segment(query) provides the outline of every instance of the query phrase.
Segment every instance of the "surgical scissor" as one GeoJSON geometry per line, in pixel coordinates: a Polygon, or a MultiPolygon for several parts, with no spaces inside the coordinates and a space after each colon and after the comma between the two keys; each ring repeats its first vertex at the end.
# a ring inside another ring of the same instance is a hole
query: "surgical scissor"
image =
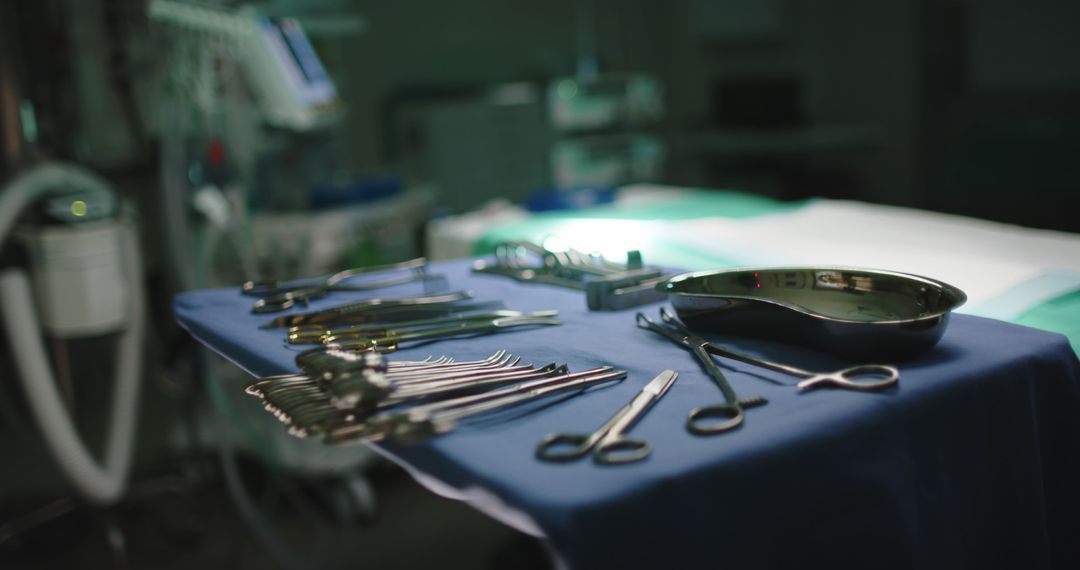
{"type": "MultiPolygon", "coordinates": [[[[863,391],[875,391],[887,389],[898,384],[899,372],[896,367],[880,364],[867,364],[854,366],[830,372],[814,372],[748,355],[705,341],[704,348],[708,353],[744,362],[802,379],[796,385],[799,390],[807,390],[815,388],[829,386],[848,390],[863,391]]],[[[660,308],[661,319],[669,325],[678,328],[681,332],[690,333],[681,323],[664,308],[660,308]]]]}
{"type": "Polygon", "coordinates": [[[573,460],[583,456],[592,451],[596,462],[602,464],[622,464],[641,460],[648,456],[651,451],[651,445],[644,440],[623,435],[652,405],[664,395],[674,382],[678,374],[671,370],[665,370],[648,383],[635,398],[621,409],[598,429],[590,434],[566,433],[553,433],[546,436],[539,445],[536,451],[537,457],[543,460],[560,462],[573,460]]]}
{"type": "Polygon", "coordinates": [[[726,402],[692,409],[688,416],[687,423],[687,430],[698,435],[710,435],[729,431],[742,425],[744,418],[744,409],[766,404],[767,400],[761,396],[740,400],[728,382],[721,369],[712,359],[708,352],[710,345],[708,341],[692,333],[681,325],[672,323],[672,328],[654,322],[641,312],[636,315],[637,326],[658,333],[680,346],[692,352],[698,359],[712,380],[717,384],[724,396],[726,402]]]}
{"type": "Polygon", "coordinates": [[[321,298],[333,291],[367,291],[415,281],[427,281],[444,278],[427,273],[427,260],[423,257],[403,262],[372,267],[347,269],[323,278],[309,279],[302,283],[291,285],[286,285],[278,281],[247,281],[240,287],[244,295],[260,297],[252,308],[252,313],[266,313],[283,311],[299,304],[306,304],[311,300],[321,298]],[[353,277],[387,271],[407,271],[406,274],[360,283],[347,283],[353,277]]]}

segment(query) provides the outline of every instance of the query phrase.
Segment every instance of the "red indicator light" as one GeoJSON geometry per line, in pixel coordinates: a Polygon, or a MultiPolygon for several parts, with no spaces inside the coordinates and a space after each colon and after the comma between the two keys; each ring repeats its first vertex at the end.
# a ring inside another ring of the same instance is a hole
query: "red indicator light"
{"type": "Polygon", "coordinates": [[[757,283],[756,286],[756,288],[761,288],[761,284],[759,283],[757,283]]]}
{"type": "Polygon", "coordinates": [[[754,278],[758,278],[759,277],[759,273],[758,272],[754,272],[753,275],[754,278]]]}

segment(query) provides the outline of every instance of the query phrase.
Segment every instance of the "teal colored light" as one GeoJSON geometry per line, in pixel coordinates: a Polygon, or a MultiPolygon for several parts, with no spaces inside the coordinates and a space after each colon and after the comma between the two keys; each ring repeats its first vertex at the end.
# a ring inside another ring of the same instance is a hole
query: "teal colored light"
{"type": "Polygon", "coordinates": [[[1069,340],[1075,352],[1080,353],[1080,290],[1057,297],[1032,308],[1013,320],[1018,324],[1055,332],[1065,335],[1069,340]]]}
{"type": "Polygon", "coordinates": [[[579,90],[577,84],[574,80],[565,79],[558,82],[556,90],[559,97],[565,100],[572,99],[577,95],[579,90]]]}

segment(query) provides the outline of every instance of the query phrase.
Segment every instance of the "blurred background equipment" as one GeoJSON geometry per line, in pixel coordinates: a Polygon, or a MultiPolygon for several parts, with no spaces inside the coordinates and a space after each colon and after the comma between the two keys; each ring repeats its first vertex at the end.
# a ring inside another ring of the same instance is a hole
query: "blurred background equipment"
{"type": "MultiPolygon", "coordinates": [[[[161,218],[168,220],[166,238],[180,288],[232,283],[257,277],[283,278],[295,275],[329,273],[344,267],[379,264],[416,257],[420,252],[416,236],[430,206],[427,192],[421,188],[406,189],[395,173],[356,174],[349,166],[344,147],[346,108],[328,71],[305,30],[304,6],[281,3],[266,5],[210,5],[170,0],[154,0],[148,4],[148,16],[155,25],[165,66],[161,93],[161,218]]],[[[344,4],[331,2],[317,4],[319,17],[309,18],[325,43],[332,46],[364,32],[365,26],[344,4]]]]}
{"type": "MultiPolygon", "coordinates": [[[[373,567],[453,565],[482,568],[502,541],[522,538],[468,509],[436,499],[363,448],[340,450],[289,438],[243,390],[249,374],[204,351],[175,323],[174,294],[268,278],[284,281],[424,257],[433,261],[490,254],[499,242],[552,243],[621,262],[629,249],[666,268],[702,269],[747,264],[813,262],[823,251],[846,260],[930,268],[971,293],[967,310],[1080,338],[1075,236],[1045,230],[1079,231],[1074,163],[1080,148],[1080,68],[1076,64],[1080,4],[1066,0],[933,2],[824,0],[587,0],[431,2],[426,0],[4,0],[0,2],[0,258],[3,277],[0,377],[0,451],[18,467],[0,472],[0,566],[245,566],[362,560],[373,567]]],[[[593,298],[622,306],[641,292],[621,278],[593,281],[593,298]]]]}
{"type": "Polygon", "coordinates": [[[578,195],[599,190],[613,192],[617,186],[637,182],[657,182],[663,175],[667,147],[658,131],[664,117],[663,83],[657,76],[639,71],[601,73],[596,50],[598,32],[595,2],[579,1],[572,20],[577,34],[564,50],[577,52],[575,75],[538,78],[534,80],[470,85],[416,84],[390,94],[383,120],[389,122],[391,135],[386,142],[387,159],[398,163],[407,176],[436,182],[438,204],[458,214],[497,199],[543,204],[542,210],[557,202],[562,209],[580,201],[578,195]]]}
{"type": "MultiPolygon", "coordinates": [[[[351,176],[342,160],[341,124],[345,111],[334,84],[301,24],[284,6],[209,5],[163,0],[150,1],[147,12],[159,31],[166,64],[162,93],[161,172],[161,205],[176,290],[336,272],[347,265],[357,267],[415,257],[415,248],[391,242],[411,240],[410,219],[424,216],[424,198],[406,198],[396,177],[369,180],[351,176]]],[[[333,529],[352,527],[354,519],[372,516],[375,498],[363,472],[377,459],[371,451],[326,449],[265,429],[269,421],[254,408],[236,403],[245,372],[203,353],[195,364],[207,397],[195,428],[204,432],[188,445],[216,447],[231,502],[254,536],[278,561],[291,568],[334,560],[347,540],[316,554],[293,545],[268,518],[239,469],[241,457],[252,457],[276,479],[280,471],[302,479],[317,477],[330,479],[341,494],[331,501],[333,529]]],[[[363,30],[358,26],[336,30],[349,35],[363,30]]],[[[344,21],[350,19],[347,8],[337,7],[344,21]]]]}
{"type": "Polygon", "coordinates": [[[83,169],[67,164],[44,163],[22,174],[0,190],[0,239],[10,239],[17,217],[28,209],[36,209],[28,223],[17,231],[30,252],[31,278],[22,268],[8,267],[0,275],[0,299],[6,336],[11,345],[17,373],[31,413],[56,464],[74,488],[89,502],[108,505],[119,500],[124,492],[133,451],[145,339],[141,260],[130,221],[124,222],[115,196],[103,180],[83,169]],[[65,339],[111,334],[120,331],[115,360],[116,370],[104,462],[97,462],[80,436],[70,415],[75,405],[74,388],[80,367],[79,361],[70,361],[65,339]],[[52,365],[40,335],[52,340],[52,365]]]}
{"type": "Polygon", "coordinates": [[[149,6],[149,15],[153,20],[184,30],[197,37],[215,38],[231,47],[231,54],[240,64],[266,124],[302,131],[325,125],[340,117],[340,103],[334,86],[299,22],[294,18],[273,17],[260,12],[250,5],[234,11],[213,8],[191,3],[169,0],[153,0],[149,6]]]}

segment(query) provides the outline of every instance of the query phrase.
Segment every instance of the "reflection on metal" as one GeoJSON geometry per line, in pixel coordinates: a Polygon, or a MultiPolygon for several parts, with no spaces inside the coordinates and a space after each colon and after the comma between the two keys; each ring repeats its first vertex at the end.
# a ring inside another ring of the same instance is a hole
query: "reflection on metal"
{"type": "Polygon", "coordinates": [[[967,301],[964,292],[948,284],[924,277],[896,272],[853,268],[804,268],[803,267],[718,270],[682,274],[656,286],[658,290],[667,294],[680,319],[693,329],[778,340],[811,347],[855,361],[894,361],[912,358],[932,348],[944,333],[950,313],[967,301]]]}
{"type": "Polygon", "coordinates": [[[244,283],[241,288],[244,295],[260,297],[252,308],[252,313],[266,313],[283,311],[297,305],[305,305],[311,300],[321,298],[333,291],[367,291],[415,281],[423,282],[426,293],[445,288],[445,278],[439,275],[432,275],[427,272],[427,260],[422,257],[405,262],[373,267],[348,269],[323,278],[309,279],[302,282],[287,285],[277,281],[249,281],[244,283]],[[386,272],[403,272],[403,274],[375,279],[357,279],[386,272]],[[435,288],[430,285],[433,281],[440,283],[435,288]]]}
{"type": "Polygon", "coordinates": [[[522,240],[503,241],[496,245],[494,263],[482,260],[475,262],[473,268],[475,272],[504,276],[521,282],[553,285],[585,291],[589,310],[618,310],[661,300],[664,294],[656,290],[655,285],[668,279],[659,268],[642,266],[640,251],[628,251],[626,264],[614,263],[597,254],[587,254],[560,243],[556,244],[557,240],[547,239],[544,246],[522,240]]]}
{"type": "Polygon", "coordinates": [[[707,373],[724,395],[724,402],[696,408],[690,411],[686,425],[688,431],[697,435],[712,435],[726,432],[740,427],[744,420],[744,408],[754,407],[766,404],[767,400],[761,397],[739,399],[721,370],[708,354],[709,342],[695,335],[676,323],[667,323],[671,326],[659,325],[640,312],[636,316],[637,327],[657,333],[694,354],[707,373]]]}
{"type": "Polygon", "coordinates": [[[245,392],[262,400],[266,409],[288,427],[290,434],[299,437],[321,437],[327,443],[382,440],[416,441],[450,431],[462,420],[472,416],[506,409],[556,394],[582,390],[586,387],[624,377],[626,372],[604,367],[571,374],[566,365],[549,364],[539,367],[520,363],[520,359],[501,350],[484,360],[458,363],[446,357],[415,362],[388,362],[378,353],[359,354],[341,350],[316,350],[302,354],[297,361],[303,373],[260,378],[248,385],[245,392]]]}
{"type": "Polygon", "coordinates": [[[894,387],[898,384],[899,372],[894,366],[879,364],[864,364],[829,372],[812,372],[793,366],[774,362],[730,349],[694,336],[665,309],[661,307],[660,314],[662,320],[676,330],[697,340],[708,354],[729,358],[802,379],[796,385],[799,390],[807,390],[822,387],[830,387],[858,391],[878,391],[894,387]]]}
{"type": "Polygon", "coordinates": [[[647,441],[622,435],[664,395],[678,377],[677,373],[671,370],[665,370],[648,383],[634,399],[622,408],[598,429],[590,434],[566,433],[552,433],[545,437],[537,448],[536,454],[541,460],[558,462],[574,460],[592,452],[597,463],[604,464],[623,464],[642,460],[650,454],[651,446],[647,441]]]}
{"type": "Polygon", "coordinates": [[[290,327],[305,324],[335,324],[347,322],[370,322],[393,319],[383,318],[387,313],[396,314],[403,311],[437,314],[461,311],[462,307],[457,302],[473,298],[469,292],[453,292],[437,295],[368,299],[320,310],[277,317],[259,327],[264,329],[290,327]]]}

